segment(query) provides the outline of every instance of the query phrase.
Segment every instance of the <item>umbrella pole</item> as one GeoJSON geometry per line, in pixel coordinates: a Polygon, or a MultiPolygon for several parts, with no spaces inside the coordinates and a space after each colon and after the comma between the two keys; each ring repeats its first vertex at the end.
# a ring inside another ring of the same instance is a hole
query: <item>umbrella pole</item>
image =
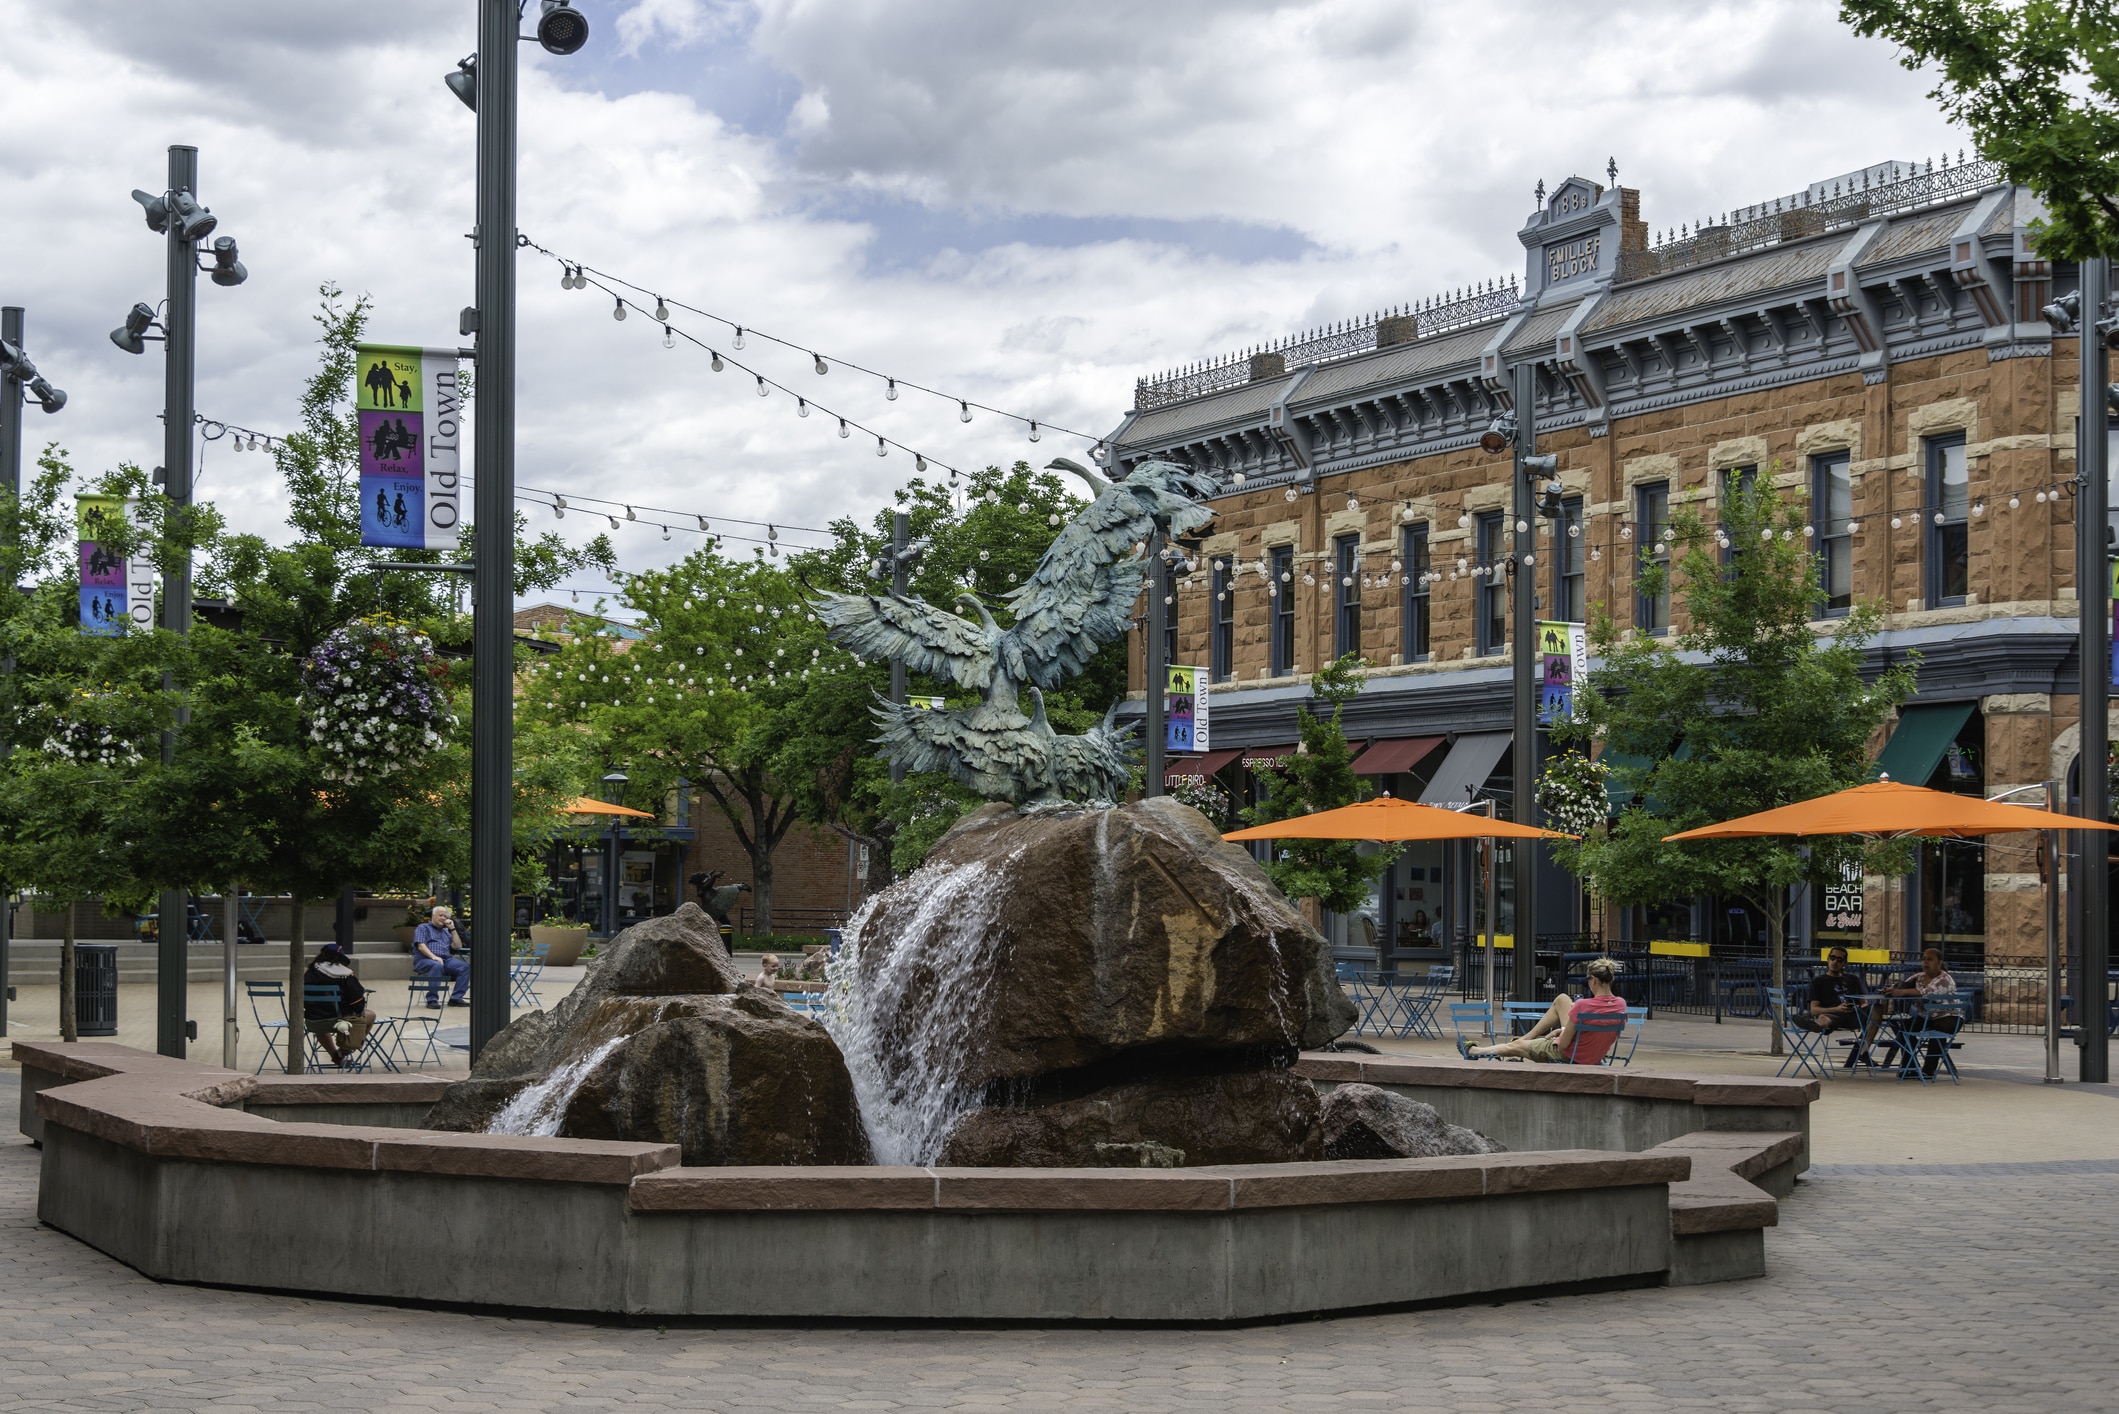
{"type": "Polygon", "coordinates": [[[1485,1006],[1485,1034],[1489,1045],[1496,1040],[1494,1018],[1497,936],[1497,841],[1491,835],[1482,841],[1485,872],[1485,908],[1486,938],[1484,976],[1485,1006]]]}
{"type": "MultiPolygon", "coordinates": [[[[2045,1001],[2045,1067],[2043,1081],[2047,1084],[2063,1084],[2060,1072],[2060,1029],[2061,962],[2058,905],[2060,831],[2047,831],[2044,836],[2046,860],[2045,877],[2042,882],[2045,895],[2046,961],[2045,1001]]],[[[2054,814],[2059,813],[2059,781],[2047,781],[2045,785],[2047,811],[2054,814]]]]}

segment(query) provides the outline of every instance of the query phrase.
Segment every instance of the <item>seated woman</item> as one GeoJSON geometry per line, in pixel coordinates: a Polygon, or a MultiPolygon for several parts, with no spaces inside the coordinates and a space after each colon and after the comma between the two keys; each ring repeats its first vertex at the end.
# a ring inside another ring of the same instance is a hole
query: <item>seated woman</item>
{"type": "Polygon", "coordinates": [[[350,1057],[359,1051],[374,1023],[374,1013],[365,1007],[365,998],[371,993],[361,985],[345,953],[335,943],[325,945],[303,973],[305,1028],[316,1036],[336,1067],[345,1068],[350,1057]],[[310,988],[334,987],[336,1000],[307,1000],[310,988]]]}
{"type": "Polygon", "coordinates": [[[1524,1036],[1490,1046],[1474,1047],[1460,1035],[1456,1044],[1465,1059],[1496,1058],[1525,1059],[1540,1063],[1600,1064],[1618,1039],[1618,1029],[1583,1031],[1577,1043],[1578,1021],[1593,1018],[1616,1018],[1622,1023],[1627,1015],[1627,1003],[1613,991],[1619,965],[1606,957],[1590,961],[1585,969],[1592,996],[1578,1000],[1565,993],[1557,996],[1543,1017],[1524,1036]]]}

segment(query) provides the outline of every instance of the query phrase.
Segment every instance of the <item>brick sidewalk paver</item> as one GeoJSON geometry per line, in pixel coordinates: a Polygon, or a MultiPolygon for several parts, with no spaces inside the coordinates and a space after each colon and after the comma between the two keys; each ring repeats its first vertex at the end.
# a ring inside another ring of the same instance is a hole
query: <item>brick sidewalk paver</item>
{"type": "Polygon", "coordinates": [[[1672,1290],[1645,1290],[1238,1329],[709,1328],[552,1321],[159,1285],[34,1220],[37,1151],[10,1137],[0,1160],[0,1411],[584,1411],[651,1406],[706,1410],[1229,1411],[1271,1410],[1662,1411],[1978,1410],[1980,1414],[2110,1409],[2119,1398],[2119,1239],[2112,1165],[2091,1162],[1827,1167],[1785,1204],[1763,1281],[1672,1290]]]}

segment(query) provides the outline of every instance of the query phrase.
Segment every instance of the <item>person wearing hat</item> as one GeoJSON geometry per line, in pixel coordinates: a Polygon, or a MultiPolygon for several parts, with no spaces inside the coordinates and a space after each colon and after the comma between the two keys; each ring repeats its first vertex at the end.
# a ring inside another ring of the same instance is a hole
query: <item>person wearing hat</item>
{"type": "Polygon", "coordinates": [[[345,1068],[350,1057],[359,1051],[376,1019],[365,1003],[370,991],[362,986],[346,953],[335,942],[324,946],[303,973],[305,1028],[316,1037],[336,1067],[345,1068]],[[328,987],[336,990],[336,999],[312,998],[311,989],[328,987]]]}

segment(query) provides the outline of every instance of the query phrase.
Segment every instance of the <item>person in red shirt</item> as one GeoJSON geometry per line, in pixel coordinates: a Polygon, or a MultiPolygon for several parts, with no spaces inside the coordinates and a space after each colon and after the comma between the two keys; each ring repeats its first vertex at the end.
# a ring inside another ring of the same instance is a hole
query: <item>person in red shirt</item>
{"type": "Polygon", "coordinates": [[[1460,1035],[1457,1045],[1465,1059],[1524,1059],[1540,1063],[1600,1064],[1620,1035],[1616,1029],[1582,1032],[1577,1043],[1578,1020],[1594,1017],[1625,1019],[1628,1004],[1613,991],[1619,965],[1606,957],[1591,960],[1585,969],[1592,996],[1578,1000],[1565,993],[1558,995],[1542,1018],[1522,1037],[1490,1046],[1473,1047],[1460,1035]]]}

